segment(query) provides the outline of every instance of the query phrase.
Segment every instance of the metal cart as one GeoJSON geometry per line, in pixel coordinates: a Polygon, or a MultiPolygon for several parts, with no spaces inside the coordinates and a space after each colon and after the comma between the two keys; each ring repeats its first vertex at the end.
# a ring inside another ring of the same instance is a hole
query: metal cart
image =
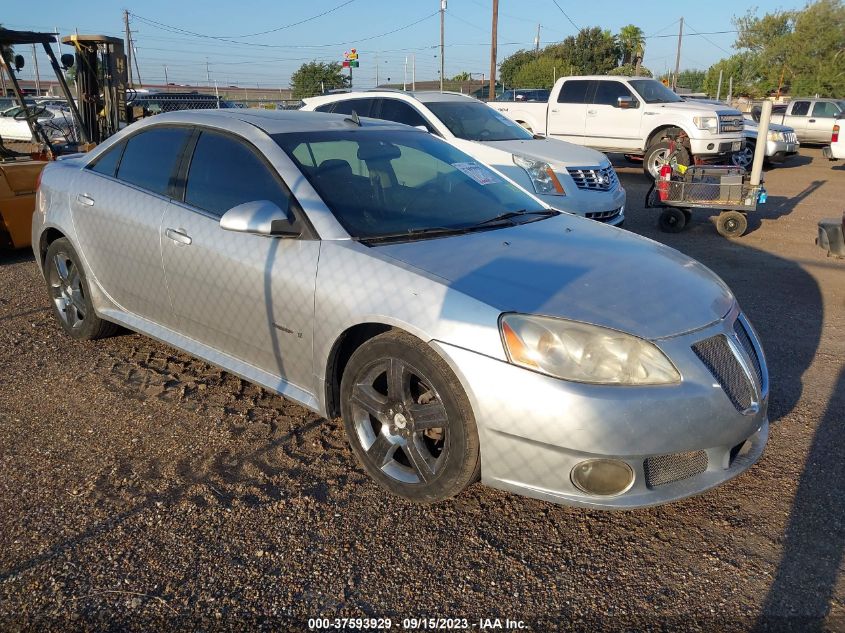
{"type": "Polygon", "coordinates": [[[746,213],[756,211],[757,205],[766,202],[766,192],[763,185],[752,185],[750,176],[741,168],[733,166],[686,166],[667,164],[663,174],[652,186],[646,197],[646,208],[663,207],[658,224],[665,232],[679,232],[689,223],[693,209],[720,209],[721,213],[716,220],[716,227],[719,234],[725,237],[734,238],[744,234],[748,225],[746,213]]]}

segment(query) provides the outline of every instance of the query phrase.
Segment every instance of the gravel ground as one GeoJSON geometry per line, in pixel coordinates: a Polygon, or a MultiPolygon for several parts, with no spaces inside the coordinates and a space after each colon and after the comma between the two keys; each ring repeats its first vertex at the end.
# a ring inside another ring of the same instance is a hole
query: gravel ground
{"type": "Polygon", "coordinates": [[[522,620],[527,630],[592,629],[845,630],[845,471],[845,308],[845,261],[826,259],[813,243],[818,218],[840,215],[845,197],[845,168],[824,161],[820,149],[806,149],[789,164],[766,173],[770,197],[745,237],[730,242],[717,235],[707,212],[697,213],[692,227],[677,235],[657,231],[655,211],[641,208],[647,184],[639,169],[619,160],[619,172],[629,197],[628,229],[668,244],[705,262],[730,284],[764,341],[771,373],[771,439],[763,459],[744,475],[704,495],[658,508],[617,513],[570,509],[474,486],[453,501],[426,508],[384,495],[355,465],[338,420],[328,420],[181,353],[133,333],[94,343],[76,343],[63,336],[50,314],[43,282],[28,252],[0,257],[0,630],[75,629],[237,628],[250,625],[276,630],[307,630],[308,617],[389,617],[398,631],[405,617],[466,617],[477,631],[483,618],[522,620]]]}

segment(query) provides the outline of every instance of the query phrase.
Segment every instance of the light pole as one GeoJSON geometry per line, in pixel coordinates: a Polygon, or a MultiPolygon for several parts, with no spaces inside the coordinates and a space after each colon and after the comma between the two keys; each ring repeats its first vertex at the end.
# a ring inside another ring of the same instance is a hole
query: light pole
{"type": "Polygon", "coordinates": [[[444,79],[444,33],[445,29],[444,25],[445,17],[445,11],[447,7],[447,0],[440,0],[440,91],[442,94],[444,87],[443,83],[444,79]]]}

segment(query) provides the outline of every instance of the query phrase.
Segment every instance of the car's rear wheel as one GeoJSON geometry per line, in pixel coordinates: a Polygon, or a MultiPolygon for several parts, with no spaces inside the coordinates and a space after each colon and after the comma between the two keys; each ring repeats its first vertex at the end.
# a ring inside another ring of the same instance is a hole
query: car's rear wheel
{"type": "Polygon", "coordinates": [[[91,340],[112,335],[119,329],[117,325],[100,319],[94,311],[90,296],[89,286],[78,255],[67,238],[60,238],[50,243],[45,260],[45,276],[54,314],[65,332],[74,339],[91,340]]]}
{"type": "Polygon", "coordinates": [[[456,495],[478,478],[480,467],[478,434],[469,402],[458,380],[443,359],[422,342],[405,333],[391,331],[373,338],[354,352],[345,369],[341,383],[341,411],[348,440],[359,462],[380,486],[395,494],[416,502],[434,502],[456,495]]]}

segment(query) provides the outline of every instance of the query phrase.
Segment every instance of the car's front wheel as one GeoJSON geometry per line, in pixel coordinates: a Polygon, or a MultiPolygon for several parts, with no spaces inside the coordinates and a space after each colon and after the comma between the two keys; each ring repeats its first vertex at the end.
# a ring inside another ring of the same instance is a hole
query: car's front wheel
{"type": "Polygon", "coordinates": [[[118,330],[118,326],[101,319],[95,314],[91,300],[89,286],[78,255],[67,238],[59,238],[52,242],[48,248],[44,263],[46,280],[54,314],[65,332],[74,339],[89,340],[110,336],[118,330]]]}
{"type": "Polygon", "coordinates": [[[341,409],[345,430],[352,449],[362,466],[379,485],[395,494],[416,502],[434,502],[456,495],[478,478],[480,470],[479,443],[474,417],[468,400],[457,378],[442,358],[421,341],[405,333],[391,331],[373,338],[355,351],[345,368],[341,383],[341,409]]]}
{"type": "Polygon", "coordinates": [[[733,165],[743,168],[747,171],[751,169],[753,162],[755,147],[755,142],[748,140],[744,148],[731,154],[731,161],[733,165]]]}

